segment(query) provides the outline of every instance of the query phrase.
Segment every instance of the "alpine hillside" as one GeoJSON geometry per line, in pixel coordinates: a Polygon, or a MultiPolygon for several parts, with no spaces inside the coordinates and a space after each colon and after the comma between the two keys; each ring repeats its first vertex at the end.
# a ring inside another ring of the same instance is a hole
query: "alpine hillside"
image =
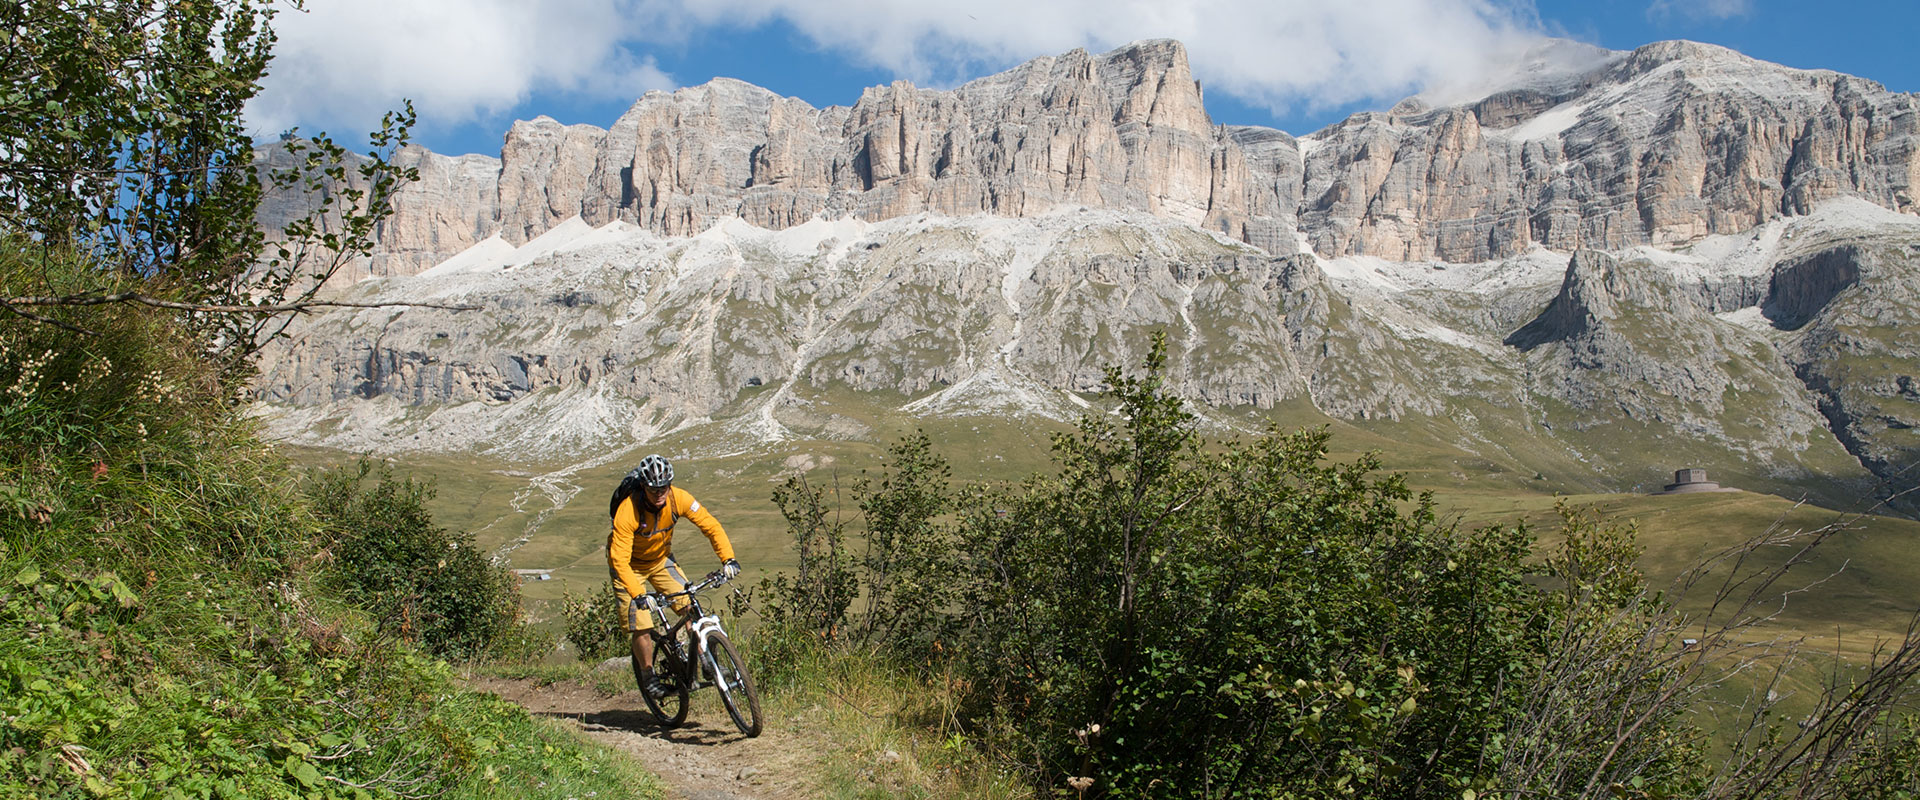
{"type": "MultiPolygon", "coordinates": [[[[1180,43],[1148,40],[1099,55],[1076,50],[942,91],[899,83],[867,90],[853,107],[818,108],[730,79],[643,97],[608,129],[536,119],[510,129],[499,158],[403,151],[422,178],[399,195],[375,255],[337,288],[346,299],[477,304],[479,311],[402,308],[343,310],[301,318],[262,357],[256,406],[274,434],[296,442],[377,452],[474,451],[533,461],[642,446],[668,433],[703,430],[717,453],[794,440],[868,438],[883,421],[945,414],[1066,420],[1112,365],[1137,363],[1153,330],[1169,333],[1177,389],[1226,429],[1337,420],[1442,445],[1567,486],[1656,489],[1679,466],[1702,466],[1732,484],[1841,500],[1913,486],[1920,419],[1920,98],[1839,73],[1788,69],[1709,45],[1667,41],[1620,53],[1561,41],[1534,51],[1504,79],[1461,101],[1417,97],[1301,137],[1266,128],[1212,125],[1180,43]]],[[[262,205],[265,228],[296,214],[306,199],[283,195],[262,205]]]]}

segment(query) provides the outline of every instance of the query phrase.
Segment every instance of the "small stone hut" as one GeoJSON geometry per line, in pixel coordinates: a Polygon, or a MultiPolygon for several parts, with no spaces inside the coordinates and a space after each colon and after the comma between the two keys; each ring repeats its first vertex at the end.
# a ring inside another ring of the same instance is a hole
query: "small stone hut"
{"type": "Polygon", "coordinates": [[[1673,483],[1664,486],[1662,491],[1653,493],[1657,495],[1701,492],[1730,491],[1707,478],[1707,471],[1698,467],[1676,470],[1673,483]]]}

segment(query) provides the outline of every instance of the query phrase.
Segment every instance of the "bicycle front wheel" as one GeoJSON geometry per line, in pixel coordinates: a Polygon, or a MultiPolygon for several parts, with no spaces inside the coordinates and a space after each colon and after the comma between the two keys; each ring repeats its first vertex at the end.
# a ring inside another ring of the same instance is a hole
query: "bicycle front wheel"
{"type": "Polygon", "coordinates": [[[640,692],[649,710],[663,727],[672,728],[681,725],[690,711],[691,672],[685,660],[684,649],[678,642],[663,638],[655,638],[653,652],[653,673],[667,685],[668,693],[656,699],[649,691],[641,671],[637,654],[630,656],[640,692]]]}
{"type": "Polygon", "coordinates": [[[757,737],[762,731],[763,721],[756,689],[743,660],[724,633],[716,631],[707,638],[707,647],[702,656],[713,670],[714,682],[726,711],[742,733],[749,737],[757,737]]]}

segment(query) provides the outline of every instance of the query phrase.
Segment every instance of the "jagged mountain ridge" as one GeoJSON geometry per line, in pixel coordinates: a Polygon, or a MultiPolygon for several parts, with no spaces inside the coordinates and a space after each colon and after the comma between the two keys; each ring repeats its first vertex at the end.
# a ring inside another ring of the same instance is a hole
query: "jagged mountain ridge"
{"type": "MultiPolygon", "coordinates": [[[[942,92],[901,83],[868,89],[853,106],[820,109],[732,79],[645,96],[608,129],[538,119],[514,124],[498,158],[440,156],[413,147],[404,156],[424,177],[401,194],[370,271],[379,275],[416,273],[496,233],[517,245],[576,215],[593,225],[623,220],[666,235],[691,235],[731,217],[776,230],[817,217],[879,220],[913,213],[1031,215],[1076,206],[1137,210],[1214,230],[1280,255],[1308,248],[1321,256],[1372,255],[1398,260],[1480,261],[1519,254],[1535,243],[1557,250],[1682,244],[1710,233],[1735,233],[1836,196],[1856,196],[1893,210],[1912,212],[1920,173],[1920,101],[1862,78],[1770,65],[1712,45],[1665,41],[1624,53],[1588,49],[1580,68],[1542,81],[1525,75],[1472,102],[1431,108],[1416,97],[1388,112],[1362,113],[1302,139],[1269,128],[1212,125],[1178,42],[1143,41],[1097,56],[1076,49],[942,92]]],[[[271,227],[291,210],[271,204],[262,219],[271,227]]],[[[1558,42],[1547,54],[1584,47],[1558,42]]]]}
{"type": "Polygon", "coordinates": [[[873,413],[1069,416],[1108,364],[1135,363],[1151,330],[1173,336],[1177,388],[1227,425],[1285,407],[1368,424],[1416,425],[1466,451],[1604,487],[1646,482],[1649,452],[1788,487],[1818,480],[1858,490],[1864,467],[1896,479],[1915,457],[1914,323],[1920,300],[1911,269],[1920,226],[1912,211],[1914,99],[1844,75],[1788,70],[1701,45],[1663,43],[1625,54],[1594,53],[1587,67],[1440,109],[1412,100],[1297,140],[1278,131],[1190,124],[1203,113],[1177,44],[1148,42],[1101,56],[1069,53],[942,93],[898,85],[870,90],[856,107],[817,110],[734,81],[648,96],[609,131],[538,121],[516,125],[501,161],[410,152],[424,173],[387,229],[376,271],[396,273],[352,288],[361,299],[462,299],[490,310],[460,317],[424,309],[328,314],[300,324],[263,358],[259,395],[274,431],[296,440],[359,450],[484,449],[513,458],[549,457],[705,425],[741,446],[786,438],[866,436],[873,413]],[[607,147],[629,137],[648,162],[607,147]],[[413,278],[409,259],[440,264],[413,278]],[[498,163],[494,194],[481,178],[498,163]]]}

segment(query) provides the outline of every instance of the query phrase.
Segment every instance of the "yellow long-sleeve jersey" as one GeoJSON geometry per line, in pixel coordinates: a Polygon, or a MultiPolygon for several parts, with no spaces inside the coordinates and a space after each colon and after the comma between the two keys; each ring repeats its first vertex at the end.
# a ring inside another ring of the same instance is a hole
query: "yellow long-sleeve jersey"
{"type": "Polygon", "coordinates": [[[690,519],[710,541],[716,554],[723,562],[736,557],[730,542],[720,522],[689,493],[673,486],[659,510],[648,508],[641,491],[622,501],[614,514],[607,544],[608,565],[630,597],[638,597],[646,591],[645,580],[640,576],[657,568],[671,556],[674,525],[681,518],[690,519]]]}

